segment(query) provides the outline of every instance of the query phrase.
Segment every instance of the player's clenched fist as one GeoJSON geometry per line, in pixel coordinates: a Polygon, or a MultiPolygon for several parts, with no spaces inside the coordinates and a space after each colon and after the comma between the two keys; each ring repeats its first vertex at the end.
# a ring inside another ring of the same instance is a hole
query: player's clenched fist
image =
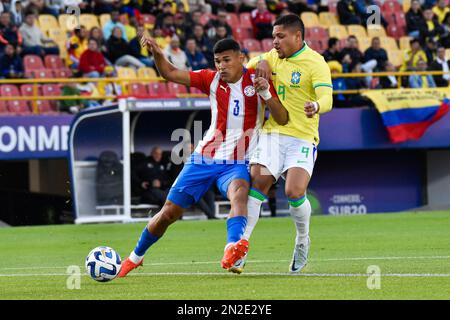
{"type": "Polygon", "coordinates": [[[266,60],[262,60],[260,61],[259,61],[255,69],[256,73],[255,72],[256,77],[262,77],[266,79],[267,80],[271,80],[271,73],[272,75],[271,69],[268,62],[266,60]]]}
{"type": "Polygon", "coordinates": [[[304,109],[306,114],[308,118],[312,118],[319,110],[319,106],[317,102],[305,102],[304,109]]]}
{"type": "Polygon", "coordinates": [[[265,78],[261,77],[256,77],[254,81],[254,86],[257,91],[263,91],[269,89],[269,83],[265,78]]]}

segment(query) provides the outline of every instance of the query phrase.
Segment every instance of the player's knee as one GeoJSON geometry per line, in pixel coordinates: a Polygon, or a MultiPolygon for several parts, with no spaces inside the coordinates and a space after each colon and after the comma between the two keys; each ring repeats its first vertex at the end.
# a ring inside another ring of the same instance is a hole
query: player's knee
{"type": "Polygon", "coordinates": [[[273,182],[271,176],[269,180],[267,177],[261,176],[259,176],[252,179],[252,188],[254,188],[258,190],[264,194],[267,195],[273,182]]]}
{"type": "Polygon", "coordinates": [[[235,202],[246,203],[247,201],[248,196],[249,188],[248,184],[244,183],[238,183],[236,184],[235,184],[230,194],[230,201],[235,202]]]}
{"type": "Polygon", "coordinates": [[[180,218],[180,217],[182,213],[178,212],[174,206],[169,204],[165,204],[161,211],[160,218],[161,222],[165,223],[166,224],[171,224],[180,218]]]}
{"type": "Polygon", "coordinates": [[[289,199],[297,199],[303,197],[306,193],[306,189],[297,187],[296,188],[288,187],[287,187],[285,191],[286,195],[289,199]]]}

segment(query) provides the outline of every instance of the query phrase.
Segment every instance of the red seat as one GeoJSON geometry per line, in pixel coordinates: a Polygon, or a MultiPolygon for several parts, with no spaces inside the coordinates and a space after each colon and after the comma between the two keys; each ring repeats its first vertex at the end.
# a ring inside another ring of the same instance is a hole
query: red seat
{"type": "Polygon", "coordinates": [[[6,101],[2,100],[0,100],[0,115],[9,115],[9,112],[7,108],[7,104],[6,101]]]}
{"type": "Polygon", "coordinates": [[[320,40],[318,39],[309,39],[305,40],[308,46],[314,50],[320,52],[320,53],[324,50],[325,50],[322,46],[322,44],[320,40]]]}
{"type": "Polygon", "coordinates": [[[244,39],[243,42],[243,47],[247,49],[248,51],[253,52],[258,52],[262,51],[262,49],[260,41],[255,39],[244,39]]]}
{"type": "Polygon", "coordinates": [[[233,35],[236,41],[241,41],[245,39],[253,38],[254,36],[252,30],[247,28],[239,27],[233,27],[233,35]]]}
{"type": "MultiPolygon", "coordinates": [[[[6,106],[7,106],[9,111],[16,114],[27,114],[31,113],[30,109],[28,106],[27,102],[24,100],[15,100],[11,101],[7,101],[6,106]]],[[[0,88],[0,95],[6,97],[16,97],[20,96],[20,93],[18,88],[14,85],[1,85],[0,88]]]]}
{"type": "Polygon", "coordinates": [[[33,70],[33,74],[35,78],[40,79],[49,79],[54,78],[54,77],[53,73],[51,69],[42,69],[38,70],[33,70]]]}
{"type": "Polygon", "coordinates": [[[145,85],[141,83],[133,83],[129,84],[129,92],[131,95],[138,96],[144,96],[148,95],[147,89],[145,85]]]}
{"type": "Polygon", "coordinates": [[[251,16],[251,14],[247,12],[248,13],[240,13],[239,18],[240,22],[240,26],[244,28],[248,28],[253,29],[252,21],[251,16]]]}
{"type": "Polygon", "coordinates": [[[325,28],[319,27],[314,27],[306,29],[309,30],[309,36],[315,38],[321,38],[319,39],[327,38],[328,40],[328,32],[325,28]]]}
{"type": "MultiPolygon", "coordinates": [[[[20,91],[22,96],[33,96],[34,85],[32,84],[23,84],[22,86],[21,84],[20,91]]],[[[41,95],[42,90],[41,89],[41,85],[37,85],[37,95],[41,95]]]]}
{"type": "Polygon", "coordinates": [[[162,82],[152,82],[148,84],[147,85],[147,90],[150,95],[164,95],[169,93],[167,88],[166,83],[162,82]]]}
{"type": "Polygon", "coordinates": [[[393,37],[397,40],[406,35],[404,28],[401,28],[395,25],[388,25],[387,31],[387,35],[393,37]]]}
{"type": "Polygon", "coordinates": [[[381,8],[383,13],[394,12],[402,12],[403,10],[402,6],[398,1],[392,0],[387,0],[383,3],[382,8],[381,8]]]}
{"type": "Polygon", "coordinates": [[[141,24],[150,24],[154,25],[156,20],[155,16],[154,16],[150,14],[141,14],[141,24]]]}
{"type": "Polygon", "coordinates": [[[339,0],[329,0],[328,3],[328,8],[330,12],[335,14],[336,16],[337,14],[337,2],[338,4],[339,0]]]}
{"type": "Polygon", "coordinates": [[[47,100],[38,100],[37,102],[37,106],[40,114],[57,114],[57,112],[55,111],[51,105],[51,101],[47,100]]]}
{"type": "Polygon", "coordinates": [[[236,13],[232,13],[228,12],[227,14],[227,18],[226,20],[228,24],[229,25],[233,28],[240,25],[240,22],[237,14],[236,13]]]}
{"type": "Polygon", "coordinates": [[[271,50],[272,50],[273,46],[273,40],[274,39],[269,38],[261,40],[262,51],[267,52],[271,50]]]}
{"type": "Polygon", "coordinates": [[[63,62],[61,58],[57,55],[46,55],[44,59],[45,67],[48,69],[62,69],[65,67],[63,62]]]}
{"type": "Polygon", "coordinates": [[[203,14],[200,19],[200,23],[203,25],[207,24],[210,20],[215,20],[216,18],[216,16],[211,14],[203,14]]]}
{"type": "Polygon", "coordinates": [[[188,92],[186,86],[171,82],[168,82],[168,92],[171,94],[177,95],[178,94],[187,94],[188,92]]]}
{"type": "MultiPolygon", "coordinates": [[[[42,87],[42,95],[45,96],[60,96],[61,94],[61,89],[60,85],[56,84],[44,84],[42,87]]],[[[49,104],[52,110],[57,110],[56,106],[57,102],[56,100],[48,100],[49,104]]]]}
{"type": "Polygon", "coordinates": [[[62,67],[62,68],[54,70],[53,71],[54,74],[56,78],[68,78],[72,77],[73,74],[71,69],[64,67],[62,67]]]}
{"type": "Polygon", "coordinates": [[[25,71],[33,70],[44,69],[44,66],[42,60],[39,56],[35,55],[26,55],[23,60],[24,64],[25,71]]]}
{"type": "Polygon", "coordinates": [[[404,29],[406,29],[406,22],[405,13],[403,12],[396,12],[395,15],[396,19],[396,23],[397,27],[404,29]]]}

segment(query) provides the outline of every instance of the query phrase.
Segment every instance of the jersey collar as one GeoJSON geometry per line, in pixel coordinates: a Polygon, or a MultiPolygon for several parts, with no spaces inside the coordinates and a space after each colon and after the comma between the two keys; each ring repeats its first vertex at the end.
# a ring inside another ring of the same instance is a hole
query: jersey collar
{"type": "Polygon", "coordinates": [[[302,48],[295,53],[289,57],[287,58],[290,59],[294,58],[298,56],[308,48],[308,47],[305,41],[303,41],[303,45],[304,44],[302,48]]]}

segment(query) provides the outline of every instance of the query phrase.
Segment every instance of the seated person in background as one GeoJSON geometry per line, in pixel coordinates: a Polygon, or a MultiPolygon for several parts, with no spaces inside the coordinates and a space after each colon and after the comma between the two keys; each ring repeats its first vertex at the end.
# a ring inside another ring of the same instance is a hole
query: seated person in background
{"type": "Polygon", "coordinates": [[[78,69],[79,64],[81,55],[88,47],[88,32],[85,26],[79,26],[81,27],[73,30],[74,34],[69,40],[69,46],[68,51],[67,64],[70,68],[74,69],[78,69]]]}
{"type": "Polygon", "coordinates": [[[334,37],[328,39],[328,47],[322,54],[324,57],[325,61],[333,61],[331,60],[339,61],[340,59],[340,54],[338,48],[338,39],[334,37]]]}
{"type": "Polygon", "coordinates": [[[420,26],[424,24],[425,23],[421,8],[421,5],[419,0],[414,0],[411,2],[411,6],[405,16],[406,20],[407,28],[407,32],[409,36],[418,39],[420,35],[420,29],[419,31],[420,26]]]}
{"type": "Polygon", "coordinates": [[[190,66],[188,60],[188,59],[185,53],[180,47],[180,42],[178,37],[177,36],[173,36],[169,45],[164,50],[164,54],[169,61],[178,69],[183,70],[190,70],[190,66]]]}
{"type": "Polygon", "coordinates": [[[170,187],[169,174],[168,176],[167,165],[162,161],[163,151],[159,146],[155,146],[151,151],[151,153],[149,157],[139,165],[135,172],[135,178],[139,183],[142,189],[141,202],[145,203],[154,204],[161,206],[163,205],[166,199],[168,187],[170,187]]]}
{"type": "Polygon", "coordinates": [[[122,30],[118,27],[113,27],[112,34],[107,41],[106,45],[107,51],[107,56],[109,60],[112,63],[117,66],[124,67],[128,66],[137,69],[141,67],[145,67],[145,64],[140,61],[136,58],[131,55],[131,51],[127,41],[124,40],[122,30]]]}
{"type": "Polygon", "coordinates": [[[23,55],[30,54],[34,54],[42,56],[49,54],[54,54],[59,55],[59,49],[56,43],[51,39],[45,36],[41,31],[35,24],[35,14],[31,12],[28,12],[25,17],[25,21],[19,29],[20,34],[22,35],[24,48],[22,53],[23,55]],[[52,44],[52,47],[44,46],[47,44],[52,44]]]}
{"type": "MultiPolygon", "coordinates": [[[[396,76],[390,75],[392,76],[388,76],[380,77],[379,84],[379,86],[383,89],[394,89],[398,88],[398,82],[396,76]]],[[[384,71],[389,72],[394,72],[396,71],[395,67],[391,62],[387,61],[385,65],[384,71]]]]}
{"type": "Polygon", "coordinates": [[[197,47],[196,42],[194,38],[189,38],[186,42],[186,48],[185,52],[188,59],[188,62],[192,68],[193,72],[194,71],[202,69],[207,69],[208,67],[208,62],[204,55],[203,54],[197,47]]]}
{"type": "Polygon", "coordinates": [[[81,55],[79,65],[79,70],[83,77],[98,78],[103,76],[104,71],[106,64],[103,54],[99,51],[99,47],[96,39],[91,38],[88,42],[88,48],[81,55]]]}
{"type": "Polygon", "coordinates": [[[340,23],[344,25],[359,24],[361,24],[361,19],[358,15],[356,9],[356,5],[354,1],[352,0],[340,0],[337,5],[337,11],[340,23]]]}
{"type": "MultiPolygon", "coordinates": [[[[430,70],[433,71],[441,71],[448,72],[449,70],[450,62],[446,58],[446,51],[445,47],[441,46],[437,48],[437,56],[435,60],[430,64],[430,70]]],[[[439,87],[445,87],[449,85],[450,78],[450,74],[446,74],[442,75],[433,75],[436,85],[439,87]]]]}
{"type": "Polygon", "coordinates": [[[411,48],[405,51],[405,53],[402,66],[400,67],[400,71],[407,71],[416,70],[419,61],[423,61],[427,62],[427,58],[425,52],[422,50],[419,39],[412,39],[410,42],[410,46],[411,48]]]}
{"type": "Polygon", "coordinates": [[[364,60],[367,61],[374,60],[377,62],[376,66],[373,71],[376,71],[383,70],[385,64],[388,59],[386,50],[381,47],[380,37],[374,37],[371,42],[371,46],[365,51],[364,56],[364,60]]]}
{"type": "MultiPolygon", "coordinates": [[[[358,90],[365,89],[368,87],[366,83],[366,79],[359,77],[352,78],[345,78],[346,86],[346,90],[358,90]]],[[[357,107],[370,105],[368,99],[362,96],[358,93],[359,94],[353,94],[347,95],[347,107],[357,107]]],[[[354,73],[363,73],[361,63],[357,63],[350,72],[354,73]]]]}
{"type": "Polygon", "coordinates": [[[111,13],[111,19],[104,25],[103,30],[103,35],[105,40],[108,40],[112,34],[114,28],[120,28],[122,32],[121,35],[122,38],[127,41],[126,34],[125,26],[120,22],[120,15],[119,11],[115,10],[114,9],[111,13]]]}
{"type": "Polygon", "coordinates": [[[8,43],[5,48],[4,54],[0,60],[0,77],[3,78],[13,79],[16,78],[23,78],[24,74],[24,69],[21,57],[17,54],[14,46],[8,43]]]}
{"type": "Polygon", "coordinates": [[[11,20],[11,16],[10,12],[5,11],[0,14],[0,54],[4,52],[4,49],[7,44],[10,44],[17,48],[22,44],[22,39],[17,27],[11,20]]]}
{"type": "MultiPolygon", "coordinates": [[[[429,75],[410,75],[409,78],[409,84],[410,88],[432,88],[436,87],[436,85],[434,81],[433,76],[428,74],[429,75]]],[[[426,61],[422,60],[421,59],[418,63],[417,71],[427,71],[427,65],[426,61]]]]}
{"type": "Polygon", "coordinates": [[[267,38],[272,38],[272,14],[268,11],[267,6],[265,0],[258,0],[256,6],[258,7],[251,12],[251,20],[252,22],[254,35],[256,39],[261,40],[267,38]]]}
{"type": "MultiPolygon", "coordinates": [[[[147,48],[143,47],[141,47],[138,36],[136,36],[130,41],[129,45],[131,50],[130,52],[132,56],[136,58],[141,62],[145,64],[145,66],[149,67],[153,67],[154,66],[154,62],[153,58],[149,55],[147,48]]],[[[145,31],[145,27],[143,26],[138,26],[137,31],[138,29],[138,33],[141,33],[145,31]]]]}

